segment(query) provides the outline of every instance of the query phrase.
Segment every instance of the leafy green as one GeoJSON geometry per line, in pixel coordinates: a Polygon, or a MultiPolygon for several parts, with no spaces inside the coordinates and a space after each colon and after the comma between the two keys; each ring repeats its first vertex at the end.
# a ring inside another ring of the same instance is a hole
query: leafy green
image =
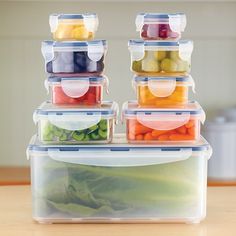
{"type": "MultiPolygon", "coordinates": [[[[203,183],[199,171],[199,158],[194,157],[183,162],[179,162],[139,167],[101,167],[81,165],[55,161],[50,159],[40,166],[43,176],[36,176],[36,182],[39,181],[40,183],[34,195],[38,204],[42,204],[43,207],[39,214],[44,215],[54,214],[72,217],[133,217],[158,216],[162,215],[167,216],[181,212],[186,215],[198,209],[198,202],[201,192],[199,189],[203,183]]],[[[36,211],[40,208],[37,204],[36,211]]]]}

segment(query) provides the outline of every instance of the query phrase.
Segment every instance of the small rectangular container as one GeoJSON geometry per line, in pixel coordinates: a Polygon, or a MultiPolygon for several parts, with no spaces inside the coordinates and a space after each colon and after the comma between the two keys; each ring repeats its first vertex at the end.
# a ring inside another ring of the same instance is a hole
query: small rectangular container
{"type": "Polygon", "coordinates": [[[106,40],[95,40],[91,41],[65,41],[61,42],[51,41],[43,41],[41,49],[42,53],[45,60],[45,69],[47,73],[54,74],[64,74],[62,75],[71,74],[75,74],[79,76],[88,76],[101,75],[104,70],[104,58],[106,54],[107,48],[107,44],[106,40]]]}
{"type": "Polygon", "coordinates": [[[167,13],[141,13],[137,15],[135,23],[136,23],[136,31],[140,32],[140,37],[145,40],[177,40],[181,38],[181,33],[184,32],[186,25],[186,18],[185,14],[181,13],[175,13],[171,14],[167,13]]]}
{"type": "Polygon", "coordinates": [[[195,86],[194,81],[191,76],[171,77],[154,77],[136,76],[133,80],[133,86],[136,91],[137,99],[139,106],[146,107],[169,107],[185,105],[188,101],[188,95],[189,87],[192,87],[192,90],[195,91],[195,86]]]}
{"type": "Polygon", "coordinates": [[[33,219],[40,223],[120,223],[161,222],[198,223],[206,217],[207,164],[211,154],[211,147],[202,137],[195,145],[185,144],[164,146],[152,145],[137,145],[127,144],[124,137],[118,139],[116,135],[112,144],[104,145],[74,145],[70,146],[48,145],[43,145],[33,138],[28,148],[27,153],[31,163],[31,184],[33,207],[33,219]]]}
{"type": "Polygon", "coordinates": [[[171,142],[184,142],[182,141],[194,142],[198,141],[200,137],[200,131],[201,125],[205,120],[205,114],[203,110],[200,105],[196,102],[190,102],[183,107],[161,108],[140,108],[136,101],[131,101],[124,104],[122,113],[123,119],[126,123],[126,128],[127,138],[128,142],[133,143],[171,142]]]}
{"type": "Polygon", "coordinates": [[[38,132],[39,140],[43,143],[48,144],[79,144],[102,143],[108,143],[112,141],[113,134],[114,130],[114,125],[117,117],[118,109],[118,105],[114,102],[103,102],[100,107],[93,107],[85,108],[87,107],[69,106],[63,106],[56,106],[48,102],[44,102],[34,113],[33,117],[34,121],[38,126],[38,132]]]}
{"type": "Polygon", "coordinates": [[[191,56],[193,49],[193,42],[188,40],[174,41],[155,41],[133,40],[129,40],[129,48],[131,55],[131,71],[138,75],[145,76],[180,76],[189,74],[191,65],[191,56]]]}
{"type": "Polygon", "coordinates": [[[45,80],[45,85],[46,89],[50,92],[51,102],[57,105],[80,105],[93,106],[97,106],[101,105],[103,92],[103,87],[107,91],[108,84],[108,80],[106,76],[88,77],[71,77],[53,76],[49,76],[47,80],[45,80]]]}
{"type": "Polygon", "coordinates": [[[53,35],[53,39],[56,41],[63,41],[90,40],[94,39],[95,33],[97,31],[98,25],[98,19],[97,14],[91,13],[87,13],[85,14],[51,14],[49,18],[49,22],[51,31],[53,35]]]}

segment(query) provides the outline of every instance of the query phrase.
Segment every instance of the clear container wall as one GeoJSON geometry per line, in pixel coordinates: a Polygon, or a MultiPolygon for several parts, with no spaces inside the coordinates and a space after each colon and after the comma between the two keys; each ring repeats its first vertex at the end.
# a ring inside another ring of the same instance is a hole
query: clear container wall
{"type": "MultiPolygon", "coordinates": [[[[188,90],[189,90],[188,86],[181,85],[177,85],[173,91],[172,93],[167,96],[159,96],[153,93],[150,89],[147,82],[145,83],[137,83],[136,88],[137,100],[139,105],[143,107],[167,107],[180,106],[186,104],[188,101],[188,90]]],[[[158,93],[162,94],[161,88],[159,88],[158,93]]],[[[162,89],[165,90],[165,89],[166,88],[162,89]]]]}
{"type": "MultiPolygon", "coordinates": [[[[108,143],[112,141],[114,128],[114,119],[101,119],[97,124],[85,129],[81,130],[68,130],[57,126],[50,122],[50,120],[46,118],[40,118],[38,125],[38,129],[39,139],[42,143],[47,144],[80,144],[87,143],[85,144],[94,143],[108,143]]],[[[65,118],[65,123],[70,121],[66,121],[66,115],[65,118]]]]}
{"type": "MultiPolygon", "coordinates": [[[[153,128],[144,124],[141,124],[134,116],[131,118],[127,118],[126,121],[126,128],[127,138],[128,142],[133,143],[142,142],[140,143],[159,142],[166,142],[166,141],[170,142],[193,141],[197,141],[200,137],[200,129],[201,125],[199,119],[195,117],[191,117],[189,121],[186,123],[176,128],[175,126],[173,129],[159,129],[153,128]]],[[[167,123],[166,127],[167,125],[168,127],[168,123],[164,121],[157,121],[156,124],[158,128],[158,122],[162,122],[162,127],[164,123],[167,123]]]]}
{"type": "Polygon", "coordinates": [[[186,60],[182,59],[179,54],[178,50],[163,50],[155,49],[157,50],[152,49],[154,50],[145,50],[144,56],[142,59],[138,60],[133,60],[131,57],[131,70],[137,74],[137,75],[152,76],[178,76],[187,75],[190,71],[191,64],[191,60],[190,59],[186,60]]]}
{"type": "Polygon", "coordinates": [[[95,35],[95,28],[87,29],[83,19],[62,19],[64,20],[59,20],[56,28],[54,32],[53,33],[53,39],[57,41],[63,41],[86,40],[90,40],[94,39],[95,35]]]}
{"type": "Polygon", "coordinates": [[[46,63],[46,72],[56,74],[68,74],[72,73],[77,74],[81,76],[86,76],[101,75],[104,69],[104,60],[105,52],[103,55],[98,61],[93,60],[88,56],[88,52],[86,51],[56,51],[58,52],[54,52],[54,58],[50,61],[46,63]]]}
{"type": "Polygon", "coordinates": [[[103,92],[103,86],[102,84],[94,83],[90,83],[88,89],[85,93],[78,97],[72,97],[65,93],[64,89],[63,88],[60,83],[58,84],[54,84],[50,85],[50,92],[51,102],[56,105],[66,105],[64,104],[77,105],[96,106],[101,105],[102,98],[103,92]]]}
{"type": "Polygon", "coordinates": [[[148,166],[132,167],[109,167],[89,166],[56,161],[50,158],[47,154],[38,156],[31,156],[31,173],[33,204],[33,218],[38,221],[51,223],[55,222],[87,222],[100,221],[105,222],[134,221],[185,222],[190,222],[197,223],[205,217],[206,211],[206,193],[207,159],[202,151],[186,160],[165,164],[160,164],[148,166]]]}
{"type": "Polygon", "coordinates": [[[169,22],[157,22],[153,23],[144,23],[140,31],[140,37],[145,40],[177,40],[181,38],[181,33],[180,26],[178,27],[180,28],[175,31],[173,31],[170,26],[169,22]]]}

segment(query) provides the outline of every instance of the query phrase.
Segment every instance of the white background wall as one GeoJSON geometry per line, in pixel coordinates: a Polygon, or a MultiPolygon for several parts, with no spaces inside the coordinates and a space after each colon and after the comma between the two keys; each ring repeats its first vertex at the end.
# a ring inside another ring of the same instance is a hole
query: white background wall
{"type": "MultiPolygon", "coordinates": [[[[27,165],[25,150],[30,138],[36,131],[32,118],[33,110],[47,97],[43,82],[46,77],[43,60],[40,50],[40,41],[51,38],[48,22],[48,14],[58,12],[68,13],[85,12],[98,12],[100,23],[97,38],[103,38],[109,40],[109,49],[106,64],[106,73],[110,79],[110,95],[104,97],[117,101],[121,104],[128,99],[133,99],[135,95],[131,86],[132,74],[129,69],[130,59],[127,44],[129,38],[138,38],[134,23],[135,17],[138,12],[185,12],[187,16],[187,27],[184,37],[194,40],[195,44],[192,63],[192,75],[196,82],[197,93],[195,97],[202,105],[210,117],[217,109],[236,104],[236,79],[234,74],[236,66],[236,1],[224,2],[180,1],[176,2],[156,1],[151,2],[145,1],[117,1],[102,2],[94,0],[94,2],[46,1],[0,1],[0,75],[1,79],[0,92],[1,97],[0,102],[1,113],[0,124],[0,165],[27,165]]],[[[124,130],[120,125],[118,131],[124,130]]]]}

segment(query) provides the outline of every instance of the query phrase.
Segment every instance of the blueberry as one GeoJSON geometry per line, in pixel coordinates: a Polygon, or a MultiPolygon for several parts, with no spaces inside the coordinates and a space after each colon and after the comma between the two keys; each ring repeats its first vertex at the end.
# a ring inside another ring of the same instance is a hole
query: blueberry
{"type": "Polygon", "coordinates": [[[85,53],[83,52],[75,52],[74,55],[74,60],[75,64],[77,64],[81,69],[81,67],[84,68],[86,67],[86,59],[87,57],[85,53]]]}

